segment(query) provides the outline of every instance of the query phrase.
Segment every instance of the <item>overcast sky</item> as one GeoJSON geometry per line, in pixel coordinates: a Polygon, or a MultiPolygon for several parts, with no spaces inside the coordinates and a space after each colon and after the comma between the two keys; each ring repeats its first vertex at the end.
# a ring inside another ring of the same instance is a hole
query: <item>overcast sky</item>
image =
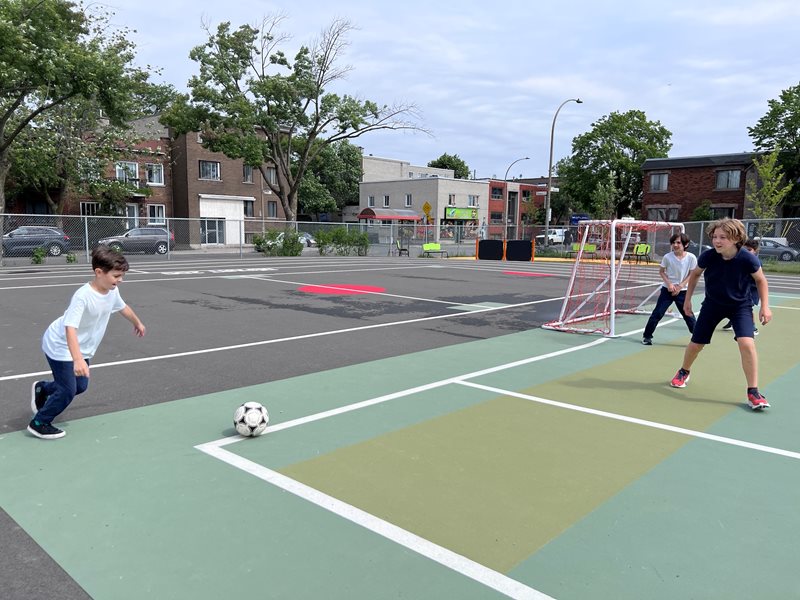
{"type": "Polygon", "coordinates": [[[445,153],[460,155],[478,177],[502,177],[513,161],[528,156],[512,168],[508,176],[539,177],[547,173],[551,125],[558,106],[566,99],[581,97],[583,104],[568,103],[557,116],[553,163],[570,153],[572,138],[591,129],[593,123],[614,111],[641,110],[673,132],[671,157],[741,152],[753,149],[746,129],[767,112],[767,101],[800,82],[798,30],[800,3],[795,0],[672,0],[668,2],[589,0],[479,2],[472,0],[409,0],[393,3],[353,0],[233,1],[205,0],[142,0],[108,5],[116,13],[115,24],[134,27],[140,65],[150,64],[164,69],[160,80],[183,90],[197,66],[187,56],[192,47],[207,41],[201,22],[252,24],[277,11],[286,15],[282,30],[292,35],[292,56],[299,44],[309,45],[334,18],[346,18],[356,26],[341,64],[353,69],[335,91],[386,104],[413,103],[421,112],[420,124],[433,133],[385,132],[367,135],[356,140],[366,154],[405,160],[421,166],[445,153]]]}

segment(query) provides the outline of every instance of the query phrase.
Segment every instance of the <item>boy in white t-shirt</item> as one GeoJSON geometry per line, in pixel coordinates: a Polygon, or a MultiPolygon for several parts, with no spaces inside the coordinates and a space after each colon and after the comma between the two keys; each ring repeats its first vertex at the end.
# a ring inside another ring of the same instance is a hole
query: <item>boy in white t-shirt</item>
{"type": "Polygon", "coordinates": [[[42,347],[53,374],[53,381],[38,381],[33,384],[31,394],[31,406],[34,416],[27,428],[32,435],[44,439],[56,439],[64,436],[66,432],[53,426],[52,421],[66,409],[76,395],[85,392],[89,383],[89,362],[93,357],[103,337],[111,314],[117,311],[134,325],[134,334],[140,337],[145,336],[145,326],[130,307],[122,300],[117,287],[129,267],[125,257],[105,246],[98,246],[92,253],[92,266],[95,278],[75,292],[65,313],[48,327],[42,339],[42,347]]]}
{"type": "Polygon", "coordinates": [[[696,319],[693,315],[687,315],[683,308],[690,272],[697,267],[697,257],[685,250],[691,240],[683,233],[670,236],[671,251],[664,256],[661,263],[659,273],[663,283],[656,305],[648,321],[643,334],[642,345],[652,345],[652,340],[656,327],[671,304],[675,304],[685,321],[690,333],[694,330],[696,319]]]}

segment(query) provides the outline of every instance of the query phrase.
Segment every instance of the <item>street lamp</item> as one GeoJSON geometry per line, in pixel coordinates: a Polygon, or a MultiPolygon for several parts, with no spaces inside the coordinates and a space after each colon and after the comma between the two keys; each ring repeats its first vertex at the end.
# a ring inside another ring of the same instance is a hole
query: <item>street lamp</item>
{"type": "MultiPolygon", "coordinates": [[[[503,213],[504,233],[504,240],[507,236],[507,217],[509,194],[508,187],[506,184],[506,196],[505,200],[503,213]]],[[[505,173],[504,178],[504,182],[508,182],[507,181],[508,174],[513,165],[521,161],[525,160],[529,160],[529,157],[525,157],[514,160],[508,167],[505,173]]]]}
{"type": "Polygon", "coordinates": [[[569,102],[576,102],[578,105],[584,102],[579,98],[564,100],[556,111],[553,119],[551,128],[550,145],[547,188],[544,207],[545,211],[545,223],[544,242],[545,246],[549,246],[549,237],[548,233],[551,217],[551,202],[552,180],[553,157],[554,141],[554,133],[556,120],[561,109],[569,102]]]}

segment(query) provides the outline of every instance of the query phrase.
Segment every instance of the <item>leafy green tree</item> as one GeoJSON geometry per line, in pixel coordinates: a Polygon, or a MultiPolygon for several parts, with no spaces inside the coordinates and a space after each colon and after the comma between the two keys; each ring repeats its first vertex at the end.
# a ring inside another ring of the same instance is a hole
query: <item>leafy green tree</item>
{"type": "Polygon", "coordinates": [[[339,210],[347,205],[359,205],[359,185],[362,175],[362,156],[361,149],[345,140],[324,146],[313,160],[309,162],[308,168],[300,189],[299,202],[300,211],[307,214],[339,210]],[[334,202],[333,206],[324,210],[310,211],[306,202],[305,180],[312,176],[322,185],[334,202]]]}
{"type": "Polygon", "coordinates": [[[382,105],[347,95],[341,96],[327,89],[345,76],[350,68],[338,65],[352,27],[347,20],[336,19],[311,46],[302,46],[291,61],[280,47],[287,38],[278,29],[283,16],[265,17],[258,28],[246,25],[233,29],[229,22],[221,23],[213,33],[207,26],[208,42],[191,50],[190,56],[199,66],[199,73],[189,81],[190,96],[181,96],[161,119],[180,133],[201,131],[204,146],[232,158],[242,158],[246,164],[259,168],[264,175],[267,164],[274,164],[278,175],[275,183],[264,177],[270,188],[280,200],[287,218],[292,221],[297,215],[299,189],[309,165],[325,146],[380,130],[420,129],[408,119],[417,116],[413,105],[382,105]]]}
{"type": "Polygon", "coordinates": [[[709,221],[713,220],[712,204],[710,200],[704,200],[699,206],[695,208],[691,215],[691,221],[709,221]]]}
{"type": "Polygon", "coordinates": [[[747,200],[752,203],[751,208],[754,217],[766,221],[759,221],[756,227],[756,236],[762,236],[773,230],[774,224],[769,222],[778,216],[778,208],[791,191],[794,184],[786,182],[782,169],[779,164],[780,148],[776,147],[772,152],[755,158],[753,162],[757,177],[747,181],[747,200]]]}
{"type": "Polygon", "coordinates": [[[67,0],[3,0],[0,4],[0,122],[0,215],[6,211],[6,182],[11,166],[11,152],[34,120],[70,100],[79,97],[94,99],[111,123],[121,125],[131,114],[132,90],[148,77],[147,73],[133,67],[134,46],[127,38],[127,30],[110,31],[108,15],[88,15],[81,7],[67,0]]]}
{"type": "Polygon", "coordinates": [[[625,113],[614,112],[592,124],[592,130],[573,139],[571,160],[565,163],[559,171],[559,188],[577,201],[582,209],[600,214],[595,208],[601,208],[604,214],[607,209],[606,202],[613,200],[615,205],[611,214],[618,217],[640,213],[643,182],[641,166],[645,159],[666,157],[671,147],[671,133],[657,121],[649,121],[643,111],[631,110],[625,113]]]}
{"type": "MultiPolygon", "coordinates": [[[[755,126],[747,128],[756,150],[762,152],[771,152],[779,148],[781,149],[778,162],[786,178],[791,182],[800,182],[800,83],[782,91],[778,99],[769,100],[767,113],[759,119],[755,126]]],[[[794,186],[786,195],[785,202],[795,213],[800,209],[800,186],[794,186]]]]}
{"type": "Polygon", "coordinates": [[[438,158],[429,162],[427,166],[430,167],[446,169],[452,169],[454,172],[454,177],[461,179],[469,179],[470,175],[470,169],[464,160],[460,158],[457,154],[451,155],[444,153],[438,158]]]}
{"type": "Polygon", "coordinates": [[[301,213],[317,215],[321,213],[331,212],[337,210],[337,204],[330,192],[320,181],[316,174],[308,170],[304,175],[299,187],[299,201],[298,205],[301,213]]]}

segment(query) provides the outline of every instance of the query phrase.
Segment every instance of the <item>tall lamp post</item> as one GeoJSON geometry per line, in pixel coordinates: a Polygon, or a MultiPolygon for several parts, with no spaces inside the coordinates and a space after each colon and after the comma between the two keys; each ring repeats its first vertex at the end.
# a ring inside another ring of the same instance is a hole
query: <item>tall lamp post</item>
{"type": "Polygon", "coordinates": [[[560,111],[567,103],[572,102],[579,104],[584,102],[579,98],[573,98],[563,101],[556,111],[552,123],[551,130],[547,188],[544,206],[545,212],[545,223],[544,242],[545,246],[549,246],[549,237],[548,233],[551,217],[551,202],[552,180],[553,159],[554,141],[554,132],[557,118],[560,111]]]}
{"type": "MultiPolygon", "coordinates": [[[[506,184],[506,196],[505,200],[503,213],[504,235],[504,240],[507,236],[507,232],[508,222],[507,216],[509,195],[508,187],[506,184]]],[[[514,160],[508,167],[505,173],[504,178],[504,182],[508,182],[507,181],[508,174],[513,165],[521,161],[525,160],[529,160],[529,157],[525,157],[514,160]]]]}

